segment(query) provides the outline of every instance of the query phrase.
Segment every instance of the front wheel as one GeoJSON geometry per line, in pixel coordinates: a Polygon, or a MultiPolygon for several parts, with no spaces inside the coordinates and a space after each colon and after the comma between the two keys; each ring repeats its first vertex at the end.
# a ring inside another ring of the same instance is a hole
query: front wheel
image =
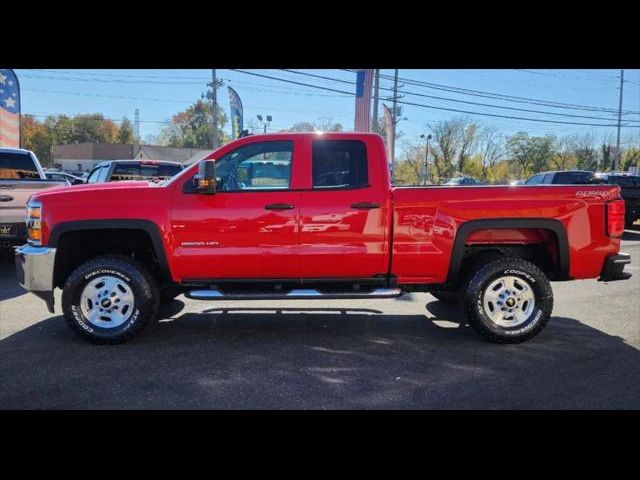
{"type": "Polygon", "coordinates": [[[465,294],[465,306],[470,324],[480,333],[491,341],[498,343],[520,343],[537,335],[547,325],[553,306],[553,293],[547,277],[536,265],[518,258],[503,258],[491,262],[480,268],[471,279],[465,294]]]}
{"type": "Polygon", "coordinates": [[[65,318],[71,329],[92,343],[110,344],[123,343],[138,334],[156,316],[159,304],[159,296],[158,289],[153,278],[143,266],[125,257],[115,256],[103,256],[88,261],[75,269],[65,282],[62,295],[62,307],[65,318]]]}

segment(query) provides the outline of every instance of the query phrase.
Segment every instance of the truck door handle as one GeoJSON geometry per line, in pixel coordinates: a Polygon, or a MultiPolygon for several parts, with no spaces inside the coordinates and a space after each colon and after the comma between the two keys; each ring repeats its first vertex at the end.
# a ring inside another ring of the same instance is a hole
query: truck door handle
{"type": "Polygon", "coordinates": [[[290,210],[295,208],[294,205],[282,203],[276,203],[272,204],[269,204],[265,206],[266,211],[267,210],[290,210]]]}
{"type": "Polygon", "coordinates": [[[355,203],[351,205],[351,208],[356,209],[375,209],[380,208],[380,204],[379,203],[371,202],[358,202],[360,203],[355,203]]]}

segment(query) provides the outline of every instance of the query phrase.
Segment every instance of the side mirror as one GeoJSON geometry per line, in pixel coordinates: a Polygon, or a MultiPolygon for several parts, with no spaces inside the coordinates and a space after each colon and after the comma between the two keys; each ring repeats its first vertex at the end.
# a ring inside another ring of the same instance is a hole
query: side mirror
{"type": "Polygon", "coordinates": [[[204,160],[199,163],[198,172],[193,179],[195,190],[200,194],[206,194],[210,195],[216,193],[216,189],[215,164],[215,160],[204,160]]]}

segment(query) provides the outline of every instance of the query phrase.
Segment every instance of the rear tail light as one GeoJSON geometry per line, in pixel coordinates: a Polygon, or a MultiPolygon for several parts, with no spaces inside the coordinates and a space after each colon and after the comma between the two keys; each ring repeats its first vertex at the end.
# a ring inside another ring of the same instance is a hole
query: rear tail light
{"type": "Polygon", "coordinates": [[[611,237],[620,237],[624,234],[625,214],[625,204],[624,200],[615,200],[606,204],[607,212],[606,218],[607,220],[607,235],[611,237]]]}

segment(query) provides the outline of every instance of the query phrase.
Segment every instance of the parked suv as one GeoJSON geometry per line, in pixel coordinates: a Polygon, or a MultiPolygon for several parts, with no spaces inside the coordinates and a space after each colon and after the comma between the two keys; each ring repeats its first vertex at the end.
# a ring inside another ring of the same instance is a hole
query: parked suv
{"type": "Polygon", "coordinates": [[[597,184],[603,182],[595,176],[594,172],[578,170],[573,170],[571,171],[549,171],[536,174],[529,178],[524,184],[526,185],[549,184],[573,185],[578,184],[597,184]]]}
{"type": "Polygon", "coordinates": [[[640,218],[640,175],[621,172],[611,172],[607,173],[600,173],[596,174],[597,178],[603,181],[603,183],[620,185],[621,190],[621,195],[625,203],[625,228],[630,228],[633,223],[640,218]]]}

